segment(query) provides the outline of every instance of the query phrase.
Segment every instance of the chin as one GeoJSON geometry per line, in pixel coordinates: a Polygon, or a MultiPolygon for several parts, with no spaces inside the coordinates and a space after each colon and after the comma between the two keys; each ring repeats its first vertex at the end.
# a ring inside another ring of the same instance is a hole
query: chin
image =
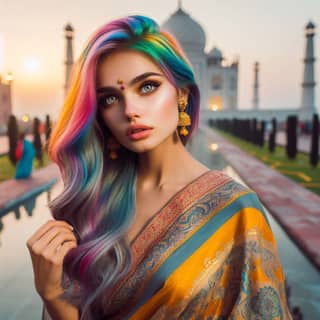
{"type": "Polygon", "coordinates": [[[143,145],[139,146],[134,146],[136,147],[130,146],[130,148],[129,149],[134,152],[138,154],[147,152],[152,150],[157,147],[156,146],[155,144],[155,146],[145,145],[141,146],[143,145]]]}
{"type": "Polygon", "coordinates": [[[148,139],[143,140],[139,141],[138,141],[132,144],[126,146],[127,149],[138,154],[148,152],[154,149],[160,145],[162,141],[152,141],[148,139]]]}

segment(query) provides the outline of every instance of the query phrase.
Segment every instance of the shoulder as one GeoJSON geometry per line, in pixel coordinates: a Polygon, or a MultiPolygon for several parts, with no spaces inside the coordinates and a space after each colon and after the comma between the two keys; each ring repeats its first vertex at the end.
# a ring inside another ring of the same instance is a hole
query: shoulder
{"type": "Polygon", "coordinates": [[[261,202],[258,196],[254,190],[221,171],[217,170],[212,170],[207,173],[203,182],[207,183],[211,187],[208,189],[207,200],[210,200],[212,207],[224,209],[243,215],[248,213],[252,218],[260,220],[261,219],[267,222],[266,211],[261,202]]]}
{"type": "Polygon", "coordinates": [[[207,183],[210,187],[210,192],[214,195],[218,196],[218,191],[223,192],[231,197],[242,194],[247,193],[254,193],[254,191],[248,187],[241,183],[222,171],[218,170],[210,170],[203,176],[202,183],[207,183]]]}

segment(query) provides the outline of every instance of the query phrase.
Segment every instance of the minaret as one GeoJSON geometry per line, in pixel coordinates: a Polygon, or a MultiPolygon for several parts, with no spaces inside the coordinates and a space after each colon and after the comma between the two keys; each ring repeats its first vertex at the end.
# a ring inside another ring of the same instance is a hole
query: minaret
{"type": "Polygon", "coordinates": [[[4,78],[0,77],[0,95],[1,99],[0,108],[0,126],[4,125],[5,126],[7,125],[9,118],[12,113],[12,90],[13,76],[11,72],[8,72],[4,78]]]}
{"type": "Polygon", "coordinates": [[[73,45],[72,41],[73,41],[74,30],[70,24],[67,24],[64,30],[65,31],[66,47],[66,57],[65,64],[66,68],[65,79],[65,84],[64,88],[65,92],[65,97],[69,87],[70,83],[70,79],[71,69],[73,65],[73,45]]]}
{"type": "Polygon", "coordinates": [[[258,110],[259,108],[259,63],[257,62],[255,62],[254,67],[254,84],[253,89],[254,87],[253,100],[253,110],[258,110]]]}
{"type": "Polygon", "coordinates": [[[5,79],[8,85],[7,98],[7,105],[8,111],[7,109],[8,115],[8,119],[11,113],[12,115],[12,90],[13,78],[14,80],[13,75],[11,71],[9,71],[6,75],[5,79]]]}
{"type": "Polygon", "coordinates": [[[315,25],[310,21],[305,28],[306,42],[306,47],[304,63],[304,76],[302,86],[302,102],[300,110],[305,117],[310,117],[316,112],[315,103],[315,86],[316,84],[314,74],[314,64],[315,60],[314,53],[314,45],[313,38],[315,34],[315,25]]]}

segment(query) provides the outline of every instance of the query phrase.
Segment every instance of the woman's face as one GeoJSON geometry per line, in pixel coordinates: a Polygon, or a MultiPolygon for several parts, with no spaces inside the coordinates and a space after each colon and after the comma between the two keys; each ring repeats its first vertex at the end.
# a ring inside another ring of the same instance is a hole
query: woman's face
{"type": "Polygon", "coordinates": [[[179,91],[170,83],[160,68],[148,57],[142,53],[131,50],[125,50],[113,53],[100,60],[98,65],[97,74],[97,98],[99,111],[105,123],[112,133],[118,142],[133,152],[145,152],[151,150],[172,136],[176,130],[178,122],[178,93],[186,99],[188,98],[179,88],[179,91]]]}

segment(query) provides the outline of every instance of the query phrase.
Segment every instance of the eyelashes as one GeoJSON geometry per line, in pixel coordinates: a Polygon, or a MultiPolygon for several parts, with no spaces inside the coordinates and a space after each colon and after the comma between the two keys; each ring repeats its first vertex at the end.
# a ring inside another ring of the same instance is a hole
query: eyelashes
{"type": "Polygon", "coordinates": [[[101,95],[100,95],[98,99],[98,106],[101,108],[105,108],[114,104],[118,101],[120,100],[120,98],[119,96],[115,94],[106,93],[101,95]]]}
{"type": "MultiPolygon", "coordinates": [[[[99,96],[98,101],[98,106],[101,108],[106,108],[120,102],[123,96],[116,93],[104,93],[99,96]]],[[[150,94],[156,90],[161,84],[161,83],[154,80],[148,80],[144,82],[138,87],[138,94],[145,96],[150,94]]]]}
{"type": "Polygon", "coordinates": [[[140,92],[144,93],[145,94],[151,92],[153,92],[156,88],[160,86],[160,83],[156,81],[152,81],[151,80],[144,82],[139,88],[140,92]]]}

